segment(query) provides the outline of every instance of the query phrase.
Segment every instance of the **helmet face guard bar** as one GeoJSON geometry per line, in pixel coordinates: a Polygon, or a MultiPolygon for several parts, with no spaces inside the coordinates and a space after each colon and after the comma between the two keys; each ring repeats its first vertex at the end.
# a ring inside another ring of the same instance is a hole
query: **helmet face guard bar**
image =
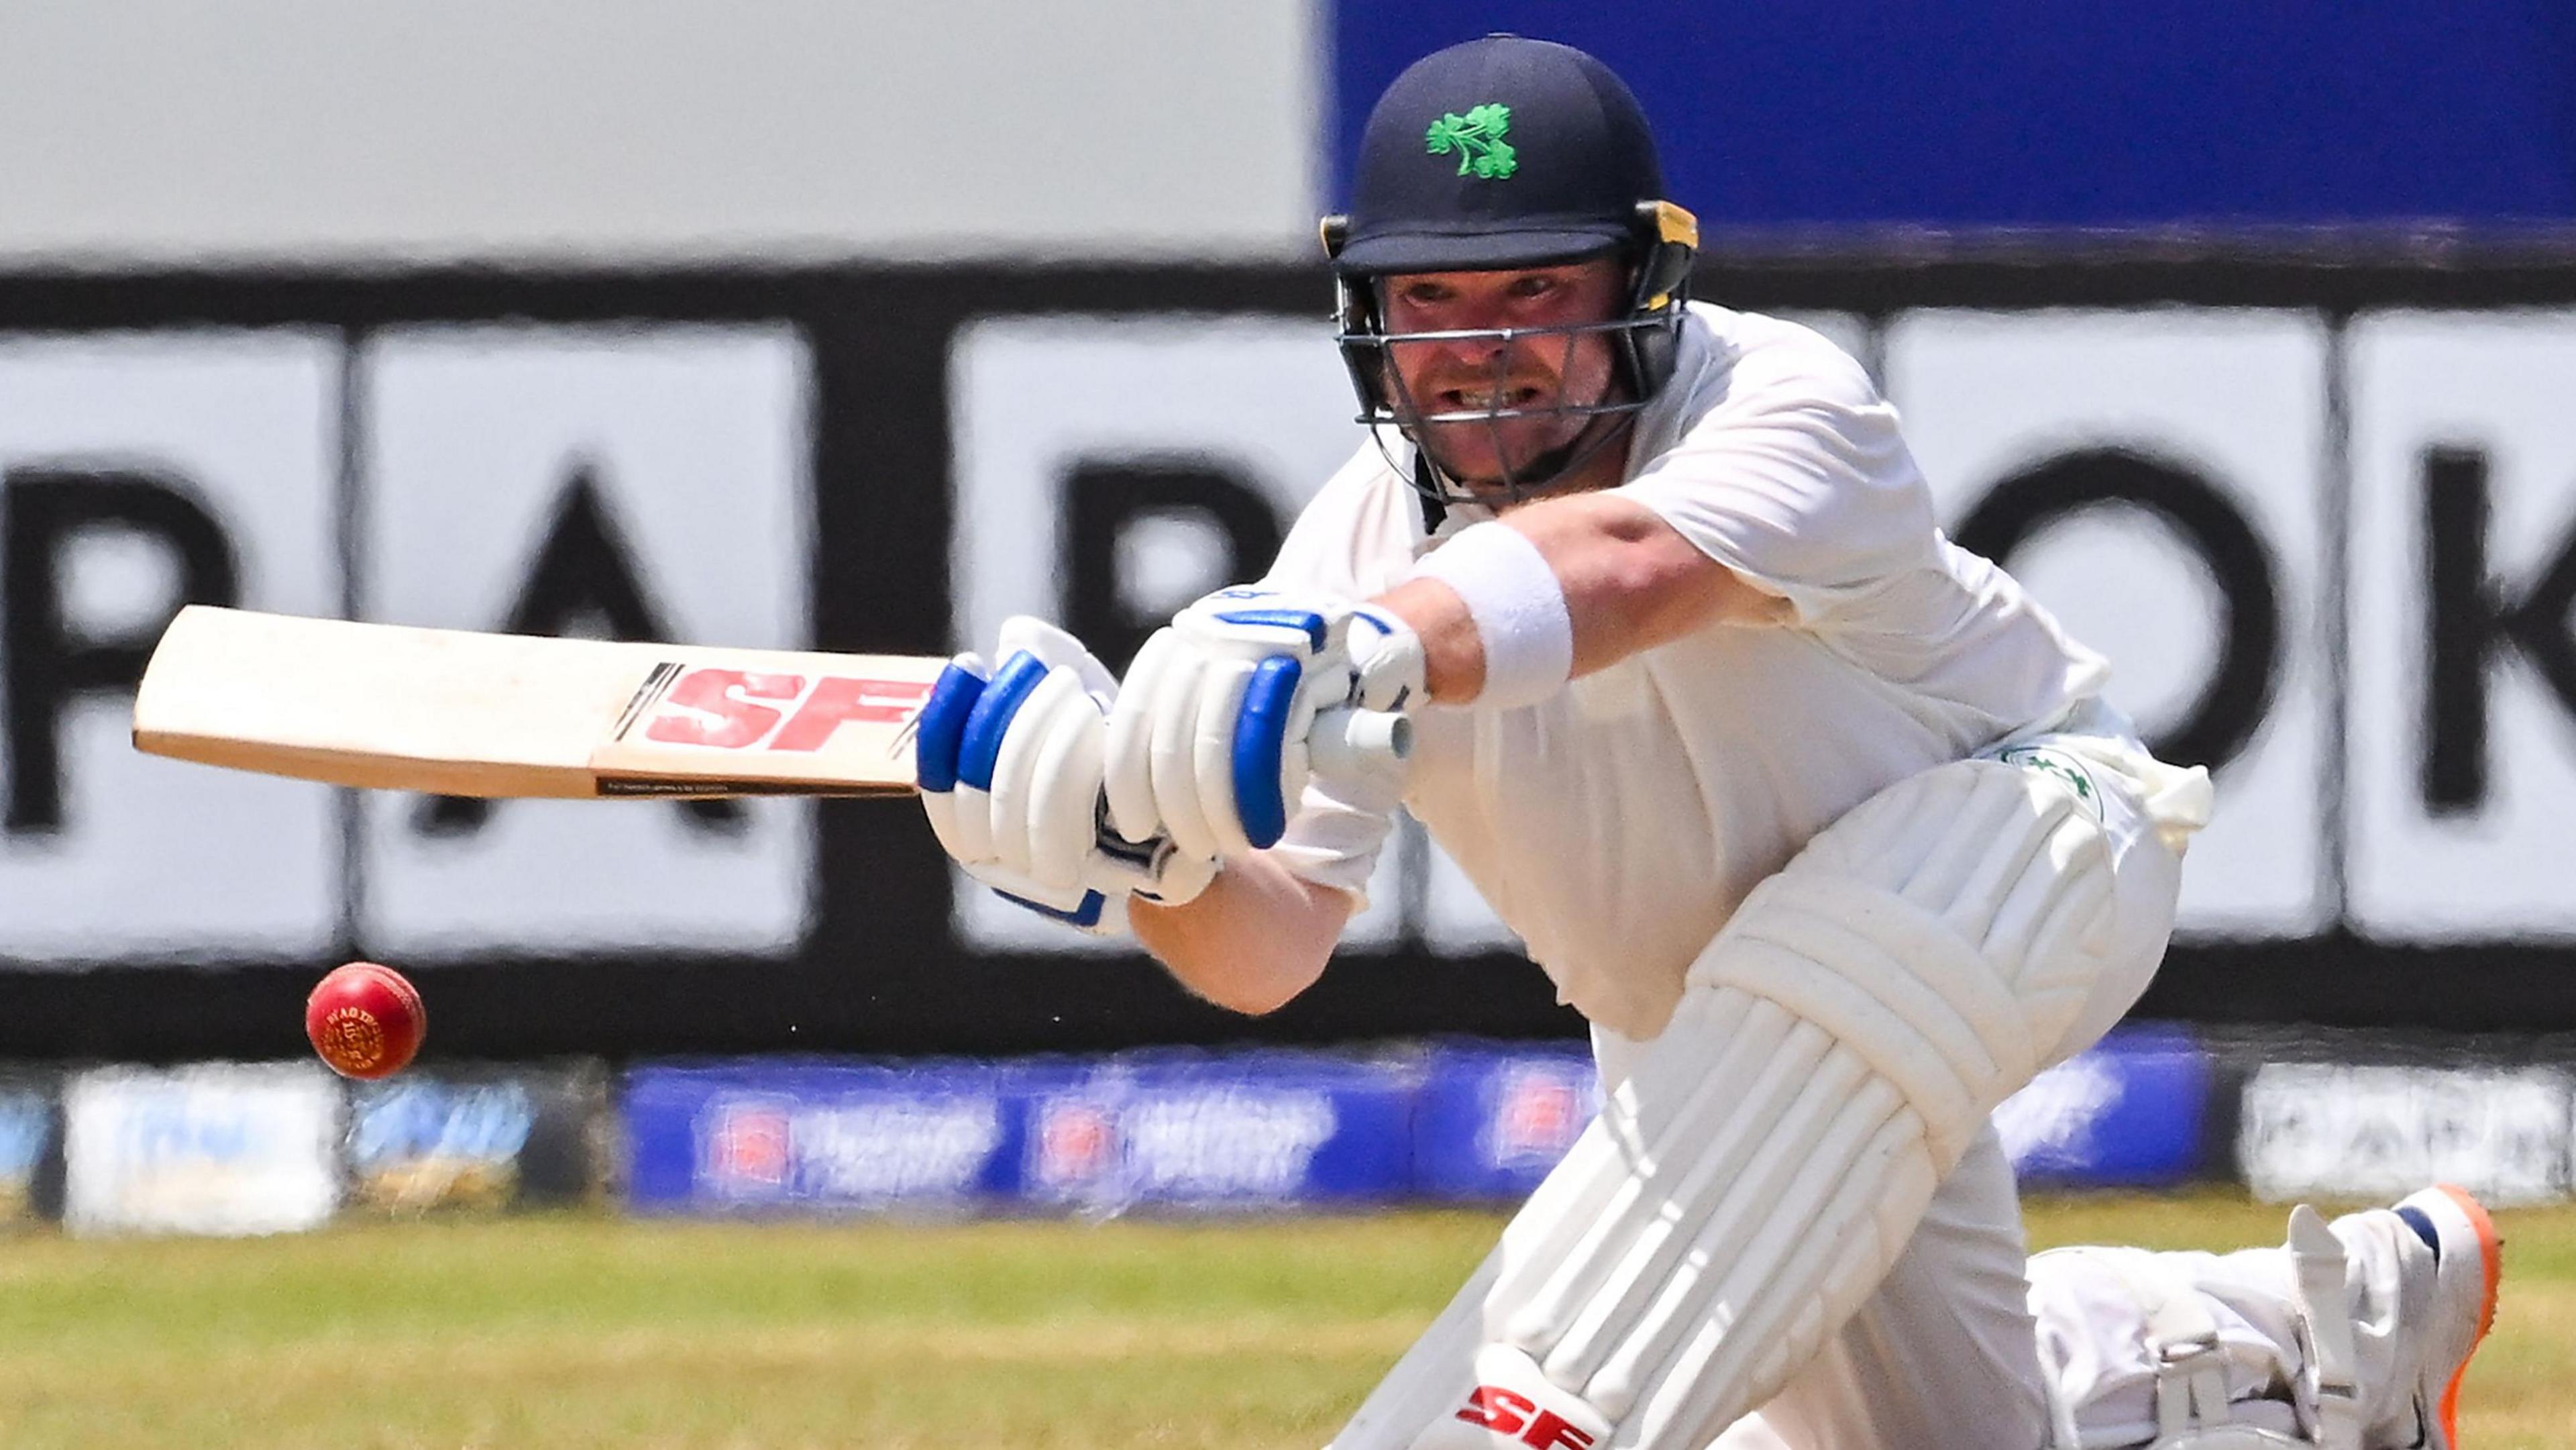
{"type": "MultiPolygon", "coordinates": [[[[1638,203],[1632,242],[1620,249],[1631,261],[1631,295],[1624,315],[1605,320],[1549,327],[1388,333],[1379,287],[1384,278],[1337,273],[1337,342],[1362,408],[1356,420],[1369,427],[1392,466],[1435,504],[1493,501],[1493,487],[1477,490],[1444,472],[1426,445],[1425,427],[1484,426],[1501,466],[1504,497],[1518,503],[1573,474],[1624,434],[1636,414],[1661,391],[1673,372],[1697,239],[1696,218],[1668,201],[1638,203]],[[1502,389],[1518,347],[1562,337],[1559,379],[1581,338],[1594,334],[1610,339],[1615,377],[1601,398],[1581,403],[1565,400],[1538,407],[1504,407],[1502,389]],[[1489,395],[1498,406],[1433,412],[1423,409],[1392,362],[1392,348],[1405,344],[1484,343],[1494,346],[1489,395]],[[1500,425],[1511,420],[1542,417],[1585,419],[1585,427],[1567,442],[1515,468],[1509,460],[1500,425]],[[1420,467],[1406,468],[1393,458],[1386,431],[1391,427],[1415,444],[1420,467]]],[[[1327,251],[1338,256],[1348,223],[1327,217],[1323,229],[1327,251]]]]}
{"type": "Polygon", "coordinates": [[[1674,327],[1679,314],[1528,328],[1476,329],[1394,333],[1346,328],[1336,338],[1364,408],[1354,420],[1370,427],[1390,463],[1443,503],[1494,501],[1494,488],[1473,489],[1446,471],[1431,445],[1432,429],[1483,428],[1500,467],[1502,496],[1514,503],[1533,496],[1584,465],[1622,435],[1630,419],[1647,404],[1635,385],[1640,376],[1639,331],[1674,327]],[[1464,342],[1488,346],[1493,354],[1483,373],[1491,406],[1443,409],[1417,398],[1391,356],[1397,346],[1464,342]],[[1563,398],[1520,405],[1509,403],[1507,388],[1517,364],[1530,355],[1525,349],[1556,344],[1555,375],[1562,379],[1581,340],[1597,335],[1611,340],[1616,373],[1600,398],[1580,402],[1563,398]],[[1515,465],[1502,425],[1522,419],[1581,420],[1584,426],[1565,442],[1515,465]],[[1387,437],[1391,429],[1413,442],[1425,467],[1418,471],[1404,469],[1393,456],[1387,437]]]}

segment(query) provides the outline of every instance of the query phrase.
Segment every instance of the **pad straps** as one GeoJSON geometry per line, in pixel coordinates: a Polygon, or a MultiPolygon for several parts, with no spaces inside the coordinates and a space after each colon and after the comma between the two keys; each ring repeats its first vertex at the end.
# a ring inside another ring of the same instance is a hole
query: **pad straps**
{"type": "Polygon", "coordinates": [[[2217,1323],[2200,1301],[2197,1290],[2150,1255],[2105,1254],[2101,1261],[2114,1268],[2146,1316],[2146,1348],[2153,1362],[2158,1444],[2180,1444],[2193,1429],[2228,1424],[2232,1419],[2217,1323]]]}
{"type": "Polygon", "coordinates": [[[2288,1248],[2293,1260],[2299,1322],[2308,1342],[2307,1388],[2317,1412],[2316,1437],[2321,1450],[2358,1450],[2361,1438],[2360,1409],[2356,1381],[2356,1357],[2350,1313],[2346,1304],[2347,1265],[2342,1245],[2319,1213],[2302,1203],[2290,1215],[2288,1248]]]}
{"type": "MultiPolygon", "coordinates": [[[[2235,1419],[2226,1383],[2226,1362],[2215,1321],[2194,1285],[2154,1254],[2111,1250],[2094,1255],[2095,1261],[2114,1271],[2145,1315],[2146,1347],[2154,1368],[2158,1447],[2277,1443],[2279,1438],[2247,1428],[2239,1438],[2198,1434],[2232,1425],[2235,1419]]],[[[2345,1302],[2346,1260],[2342,1244],[2315,1209],[2301,1204],[2290,1214],[2287,1250],[2293,1266],[2294,1307],[2306,1354],[2296,1411],[2318,1450],[2360,1450],[2361,1431],[2352,1328],[2345,1302]]]]}

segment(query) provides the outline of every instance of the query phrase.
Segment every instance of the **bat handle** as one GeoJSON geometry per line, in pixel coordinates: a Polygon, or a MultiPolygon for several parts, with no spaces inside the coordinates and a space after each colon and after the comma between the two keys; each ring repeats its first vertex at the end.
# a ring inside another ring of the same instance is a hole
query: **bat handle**
{"type": "Polygon", "coordinates": [[[1329,781],[1400,784],[1412,746],[1413,722],[1404,714],[1339,707],[1319,712],[1307,739],[1311,771],[1329,781]]]}

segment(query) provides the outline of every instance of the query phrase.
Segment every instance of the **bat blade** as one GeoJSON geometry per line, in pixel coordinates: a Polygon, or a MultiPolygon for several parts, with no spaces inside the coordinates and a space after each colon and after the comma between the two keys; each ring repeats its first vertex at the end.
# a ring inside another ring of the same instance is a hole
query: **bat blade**
{"type": "Polygon", "coordinates": [[[945,662],[940,657],[855,655],[529,637],[316,619],[191,605],[167,629],[137,690],[133,735],[138,748],[155,755],[342,785],[488,797],[709,796],[756,794],[890,794],[912,789],[911,720],[945,662]]]}

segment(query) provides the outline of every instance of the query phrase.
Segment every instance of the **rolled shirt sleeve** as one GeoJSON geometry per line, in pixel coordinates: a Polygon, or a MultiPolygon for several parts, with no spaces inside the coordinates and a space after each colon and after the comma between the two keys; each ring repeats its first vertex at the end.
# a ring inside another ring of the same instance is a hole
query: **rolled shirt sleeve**
{"type": "Polygon", "coordinates": [[[1789,601],[1797,625],[1823,631],[1882,582],[1922,565],[1936,533],[1930,493],[1901,440],[1895,410],[1879,396],[1858,364],[1820,337],[1797,328],[1789,338],[1741,355],[1723,377],[1723,394],[1619,489],[1657,514],[1704,553],[1758,588],[1789,601]]]}

